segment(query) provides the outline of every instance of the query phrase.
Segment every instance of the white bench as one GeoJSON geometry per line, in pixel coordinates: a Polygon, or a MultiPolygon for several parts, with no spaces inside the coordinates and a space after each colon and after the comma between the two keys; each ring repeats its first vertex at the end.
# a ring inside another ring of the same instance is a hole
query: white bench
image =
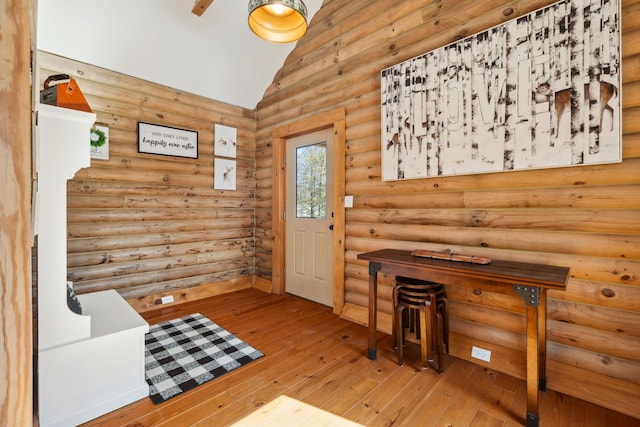
{"type": "Polygon", "coordinates": [[[34,230],[38,237],[38,374],[38,409],[40,425],[44,427],[77,425],[147,396],[149,392],[144,369],[144,336],[149,330],[148,324],[114,289],[78,296],[83,314],[77,314],[70,310],[67,303],[67,244],[66,183],[80,168],[90,166],[89,130],[95,121],[95,114],[44,105],[38,107],[36,149],[37,191],[34,230]]]}

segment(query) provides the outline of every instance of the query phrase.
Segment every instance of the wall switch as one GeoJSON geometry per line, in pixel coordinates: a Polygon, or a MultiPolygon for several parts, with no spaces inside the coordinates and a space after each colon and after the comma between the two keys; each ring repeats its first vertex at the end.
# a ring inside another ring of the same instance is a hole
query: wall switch
{"type": "Polygon", "coordinates": [[[491,355],[491,351],[481,348],[474,346],[472,346],[471,356],[478,359],[482,360],[486,362],[490,362],[491,355]]]}
{"type": "Polygon", "coordinates": [[[174,299],[172,295],[168,295],[161,298],[161,302],[162,304],[166,304],[174,302],[174,299]]]}
{"type": "Polygon", "coordinates": [[[353,206],[353,196],[351,195],[345,195],[344,200],[344,207],[347,208],[352,208],[353,206]]]}

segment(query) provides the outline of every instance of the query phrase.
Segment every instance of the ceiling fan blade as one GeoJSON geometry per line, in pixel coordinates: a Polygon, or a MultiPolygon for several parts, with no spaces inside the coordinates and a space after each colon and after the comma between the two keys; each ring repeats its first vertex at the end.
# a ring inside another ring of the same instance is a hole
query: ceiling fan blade
{"type": "Polygon", "coordinates": [[[196,0],[196,1],[193,7],[192,12],[198,16],[202,16],[202,15],[211,4],[212,4],[213,0],[196,0]]]}

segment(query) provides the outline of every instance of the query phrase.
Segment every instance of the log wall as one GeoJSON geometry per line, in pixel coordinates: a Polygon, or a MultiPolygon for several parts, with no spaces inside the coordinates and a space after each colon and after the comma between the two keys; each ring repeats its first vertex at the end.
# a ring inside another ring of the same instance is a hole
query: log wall
{"type": "MultiPolygon", "coordinates": [[[[572,274],[566,292],[550,292],[548,306],[548,387],[640,418],[640,220],[640,0],[622,0],[623,162],[618,164],[435,178],[397,182],[380,182],[380,70],[552,3],[548,0],[480,1],[325,0],[304,38],[297,45],[259,103],[256,149],[256,271],[261,277],[271,278],[272,130],[338,107],[346,107],[346,195],[354,195],[354,208],[346,210],[345,297],[343,316],[366,324],[368,291],[367,266],[355,258],[358,253],[383,248],[446,250],[507,260],[569,266],[572,274]]],[[[489,367],[524,378],[524,304],[520,298],[473,290],[447,288],[451,310],[451,354],[483,364],[469,355],[474,344],[493,351],[489,367]]],[[[390,287],[381,289],[382,329],[389,331],[390,287]]]]}
{"type": "Polygon", "coordinates": [[[68,185],[68,273],[78,294],[114,288],[140,310],[148,309],[163,295],[172,294],[176,302],[193,298],[194,294],[213,294],[251,285],[251,277],[254,273],[255,132],[256,124],[254,111],[207,99],[39,51],[40,80],[52,74],[65,73],[75,78],[97,117],[97,122],[109,128],[109,160],[91,160],[91,166],[80,171],[68,185]],[[198,131],[198,159],[194,159],[139,153],[137,147],[137,121],[198,131]],[[215,122],[237,128],[237,162],[236,191],[213,190],[214,128],[215,122]],[[201,287],[211,285],[205,292],[201,287]]]}

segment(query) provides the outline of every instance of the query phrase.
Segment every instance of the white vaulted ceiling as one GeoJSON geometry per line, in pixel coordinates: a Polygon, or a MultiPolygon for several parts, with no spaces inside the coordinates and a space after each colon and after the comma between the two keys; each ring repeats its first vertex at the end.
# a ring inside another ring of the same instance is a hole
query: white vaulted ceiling
{"type": "MultiPolygon", "coordinates": [[[[38,0],[37,49],[122,73],[209,98],[247,108],[254,109],[296,43],[276,44],[262,40],[253,34],[247,24],[248,0],[217,0],[199,17],[191,12],[194,2],[190,0],[38,0]]],[[[309,21],[322,4],[322,0],[304,0],[309,12],[309,21]]]]}

